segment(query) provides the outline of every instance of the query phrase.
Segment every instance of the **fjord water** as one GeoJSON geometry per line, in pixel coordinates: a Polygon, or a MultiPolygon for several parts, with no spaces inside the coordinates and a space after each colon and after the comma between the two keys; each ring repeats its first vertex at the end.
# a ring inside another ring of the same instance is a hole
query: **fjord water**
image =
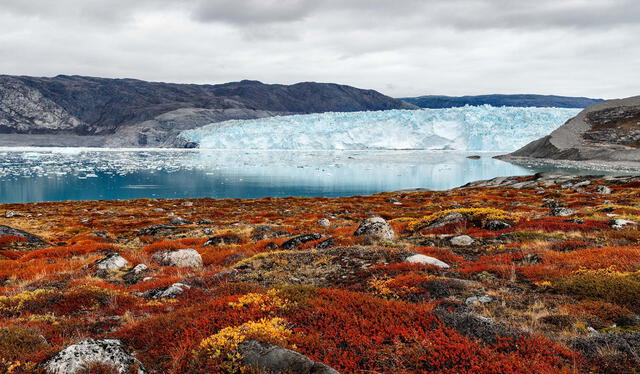
{"type": "MultiPolygon", "coordinates": [[[[0,202],[9,203],[47,201],[144,198],[249,198],[299,196],[348,196],[415,188],[448,189],[476,180],[554,170],[540,167],[526,168],[493,159],[493,155],[506,153],[549,133],[577,113],[579,109],[494,107],[484,106],[461,108],[313,114],[216,123],[180,134],[187,140],[199,142],[201,150],[100,149],[58,148],[0,149],[0,202]],[[469,154],[482,154],[480,160],[467,159],[469,154]]],[[[580,170],[562,170],[579,174],[580,170]]]]}
{"type": "MultiPolygon", "coordinates": [[[[480,153],[482,158],[475,160],[466,158],[469,153],[454,151],[320,151],[140,150],[76,150],[60,149],[0,150],[0,203],[11,203],[47,201],[149,198],[252,198],[298,196],[325,196],[330,197],[371,194],[380,192],[414,188],[445,189],[456,187],[471,181],[501,176],[530,174],[539,171],[559,171],[551,169],[521,167],[490,158],[496,153],[480,153]]],[[[573,174],[581,171],[563,170],[573,174]]]]}

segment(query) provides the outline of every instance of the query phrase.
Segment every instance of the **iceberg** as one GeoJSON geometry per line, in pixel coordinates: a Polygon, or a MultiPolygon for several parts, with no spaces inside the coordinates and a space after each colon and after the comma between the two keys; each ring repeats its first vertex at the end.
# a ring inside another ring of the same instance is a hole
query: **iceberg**
{"type": "Polygon", "coordinates": [[[236,120],[214,123],[195,129],[182,132],[180,136],[189,141],[196,142],[203,149],[270,150],[368,150],[372,149],[405,150],[512,151],[551,132],[578,113],[581,109],[517,107],[496,107],[485,105],[442,109],[396,110],[356,112],[333,112],[273,117],[249,120],[236,120]]]}

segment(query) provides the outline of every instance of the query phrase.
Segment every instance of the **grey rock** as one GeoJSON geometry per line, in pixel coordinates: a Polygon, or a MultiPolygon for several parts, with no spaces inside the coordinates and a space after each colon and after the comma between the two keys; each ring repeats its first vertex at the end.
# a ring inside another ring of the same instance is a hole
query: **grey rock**
{"type": "Polygon", "coordinates": [[[433,265],[442,268],[448,269],[450,266],[444,262],[436,258],[420,254],[416,254],[406,258],[404,262],[412,263],[429,265],[433,265]]]}
{"type": "Polygon", "coordinates": [[[70,346],[58,353],[44,364],[45,371],[50,374],[73,374],[81,372],[89,365],[96,363],[107,365],[116,369],[118,373],[125,374],[132,366],[137,366],[137,374],[147,374],[141,362],[126,351],[124,346],[119,340],[111,339],[93,340],[95,339],[88,339],[70,346]]]}
{"type": "Polygon", "coordinates": [[[611,188],[610,188],[607,186],[603,185],[599,185],[595,190],[595,193],[600,194],[611,194],[612,192],[611,188]]]}
{"type": "Polygon", "coordinates": [[[161,298],[174,299],[178,297],[187,290],[191,288],[189,285],[182,283],[177,282],[167,287],[163,287],[149,290],[144,292],[141,296],[150,299],[159,299],[161,298]]]}
{"type": "Polygon", "coordinates": [[[161,234],[165,234],[170,233],[178,229],[176,226],[168,225],[154,225],[142,229],[137,232],[137,236],[155,236],[161,234]]]}
{"type": "Polygon", "coordinates": [[[96,276],[103,278],[108,277],[110,273],[124,268],[128,265],[128,261],[118,253],[109,253],[103,258],[97,261],[94,265],[96,272],[96,276]]]}
{"type": "Polygon", "coordinates": [[[609,222],[609,226],[615,229],[616,230],[621,230],[629,226],[637,226],[638,224],[637,222],[629,220],[623,219],[614,219],[609,222]]]}
{"type": "Polygon", "coordinates": [[[305,356],[297,352],[274,345],[253,340],[249,340],[238,344],[238,351],[241,356],[241,363],[246,366],[256,368],[261,372],[278,373],[315,374],[339,374],[337,371],[326,365],[312,360],[305,356]]]}
{"type": "Polygon", "coordinates": [[[240,244],[242,240],[238,235],[232,234],[222,234],[213,237],[207,240],[202,246],[217,246],[221,245],[240,244]]]}
{"type": "Polygon", "coordinates": [[[123,277],[126,284],[134,284],[139,282],[143,280],[145,276],[149,271],[148,265],[143,264],[138,264],[127,272],[123,277]]]}
{"type": "Polygon", "coordinates": [[[505,230],[506,229],[511,228],[511,225],[505,222],[496,220],[488,221],[484,228],[488,230],[495,231],[505,230]]]}
{"type": "Polygon", "coordinates": [[[551,210],[549,213],[550,216],[564,217],[573,215],[575,213],[572,209],[560,207],[551,210]]]}
{"type": "Polygon", "coordinates": [[[187,267],[202,267],[203,263],[201,255],[194,249],[181,249],[174,251],[164,251],[155,253],[152,257],[152,259],[162,266],[187,267]]]}
{"type": "Polygon", "coordinates": [[[488,303],[492,301],[493,300],[491,296],[487,295],[484,295],[480,296],[473,296],[469,297],[465,300],[465,304],[468,305],[479,305],[488,303]]]}
{"type": "Polygon", "coordinates": [[[37,244],[41,245],[47,243],[43,239],[37,236],[24,231],[7,226],[3,225],[0,225],[0,237],[9,236],[16,236],[24,238],[31,244],[37,244]]]}
{"type": "Polygon", "coordinates": [[[5,218],[11,218],[24,216],[23,214],[15,211],[6,211],[4,215],[5,218]]]}
{"type": "Polygon", "coordinates": [[[173,217],[169,220],[171,224],[176,226],[187,225],[193,224],[193,222],[184,218],[178,217],[173,217]]]}
{"type": "Polygon", "coordinates": [[[322,228],[323,227],[327,228],[331,226],[330,220],[326,218],[322,218],[318,220],[318,226],[319,224],[322,228]]]}
{"type": "Polygon", "coordinates": [[[428,226],[428,228],[436,228],[445,226],[451,224],[465,223],[467,220],[466,216],[461,213],[457,212],[451,212],[443,217],[439,218],[428,226]]]}
{"type": "Polygon", "coordinates": [[[284,242],[280,247],[285,250],[291,250],[305,243],[313,241],[318,240],[324,237],[322,234],[316,233],[311,234],[305,234],[297,236],[284,242]]]}
{"type": "Polygon", "coordinates": [[[374,216],[366,219],[361,223],[354,233],[355,236],[365,236],[370,237],[375,239],[386,240],[393,240],[395,236],[393,228],[383,218],[378,216],[374,216]]]}
{"type": "Polygon", "coordinates": [[[455,246],[469,246],[474,244],[475,240],[469,236],[467,235],[462,235],[451,238],[450,243],[455,246]]]}

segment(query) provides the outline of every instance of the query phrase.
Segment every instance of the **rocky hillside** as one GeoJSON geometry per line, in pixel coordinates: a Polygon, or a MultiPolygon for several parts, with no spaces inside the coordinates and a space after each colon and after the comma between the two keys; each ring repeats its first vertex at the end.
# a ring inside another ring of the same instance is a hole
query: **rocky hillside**
{"type": "Polygon", "coordinates": [[[610,100],[592,105],[567,122],[549,135],[533,142],[503,158],[509,160],[540,159],[589,161],[599,161],[637,164],[640,160],[640,96],[623,99],[610,100]]]}
{"type": "Polygon", "coordinates": [[[488,104],[494,106],[536,107],[582,108],[584,108],[595,103],[603,101],[602,99],[594,99],[583,97],[572,97],[548,95],[517,94],[513,95],[505,95],[495,94],[493,95],[463,96],[459,97],[432,95],[408,98],[401,99],[422,108],[438,108],[461,107],[467,105],[475,106],[488,104]]]}
{"type": "Polygon", "coordinates": [[[245,119],[296,113],[397,109],[412,109],[416,106],[383,95],[373,90],[365,90],[343,85],[308,82],[291,85],[270,85],[255,81],[245,81],[214,85],[174,84],[125,79],[111,79],[76,76],[58,76],[51,78],[42,78],[19,76],[0,76],[0,134],[12,134],[4,137],[5,143],[12,141],[17,144],[30,144],[41,142],[57,143],[55,135],[65,134],[65,146],[71,138],[76,142],[86,144],[90,138],[93,145],[122,146],[186,146],[175,142],[175,137],[179,131],[229,119],[245,119]]]}

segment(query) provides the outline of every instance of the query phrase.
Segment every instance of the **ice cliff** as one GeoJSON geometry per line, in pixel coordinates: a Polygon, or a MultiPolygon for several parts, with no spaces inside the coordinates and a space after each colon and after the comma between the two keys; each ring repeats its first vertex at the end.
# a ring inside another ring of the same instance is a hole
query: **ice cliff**
{"type": "Polygon", "coordinates": [[[217,149],[308,149],[323,150],[338,149],[342,150],[365,149],[411,149],[485,151],[512,151],[554,130],[578,113],[580,109],[547,108],[496,107],[485,105],[441,109],[368,111],[344,113],[335,112],[274,117],[250,120],[236,120],[216,123],[180,133],[186,140],[198,143],[200,148],[217,149]]]}

